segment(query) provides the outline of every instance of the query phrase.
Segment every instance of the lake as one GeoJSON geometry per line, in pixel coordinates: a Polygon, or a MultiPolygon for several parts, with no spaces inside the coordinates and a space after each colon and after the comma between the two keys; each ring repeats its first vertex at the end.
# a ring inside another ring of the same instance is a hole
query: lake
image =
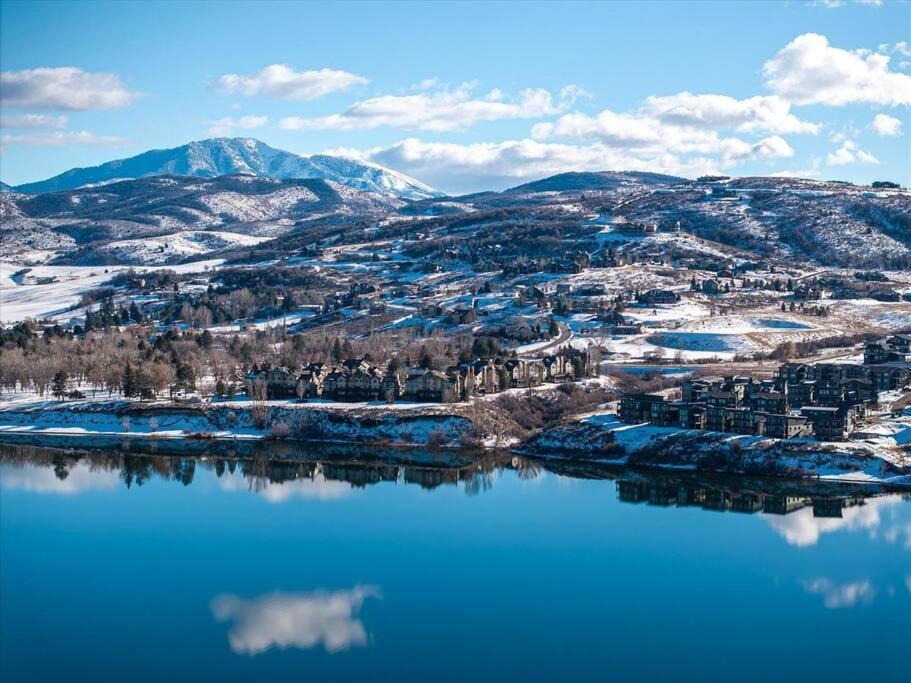
{"type": "Polygon", "coordinates": [[[334,681],[594,680],[763,681],[781,677],[806,681],[909,681],[911,667],[911,501],[906,494],[817,483],[636,472],[572,463],[546,465],[518,457],[259,445],[218,448],[209,445],[126,442],[115,447],[68,450],[0,445],[0,678],[5,681],[287,680],[334,681]]]}

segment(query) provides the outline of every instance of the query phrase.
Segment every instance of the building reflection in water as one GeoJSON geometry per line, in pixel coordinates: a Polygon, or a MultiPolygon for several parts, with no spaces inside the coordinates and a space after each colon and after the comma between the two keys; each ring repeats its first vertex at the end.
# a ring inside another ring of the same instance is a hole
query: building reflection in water
{"type": "Polygon", "coordinates": [[[592,463],[541,461],[514,455],[447,453],[428,451],[364,450],[340,446],[303,451],[287,444],[242,443],[192,444],[199,451],[191,458],[181,454],[187,442],[136,442],[132,442],[130,450],[80,449],[0,444],[0,465],[4,467],[3,487],[42,493],[69,493],[121,484],[129,489],[156,478],[191,486],[199,470],[213,473],[224,491],[248,490],[278,504],[294,497],[319,500],[341,498],[368,487],[384,484],[414,486],[431,491],[440,487],[459,487],[469,496],[483,494],[494,486],[498,472],[511,469],[520,480],[535,480],[547,471],[566,478],[614,480],[618,499],[625,503],[665,507],[697,507],[705,510],[749,514],[759,513],[792,545],[810,545],[818,540],[819,534],[845,527],[874,529],[879,523],[879,510],[908,498],[876,486],[859,489],[856,485],[822,481],[740,477],[654,470],[629,470],[592,463]]]}

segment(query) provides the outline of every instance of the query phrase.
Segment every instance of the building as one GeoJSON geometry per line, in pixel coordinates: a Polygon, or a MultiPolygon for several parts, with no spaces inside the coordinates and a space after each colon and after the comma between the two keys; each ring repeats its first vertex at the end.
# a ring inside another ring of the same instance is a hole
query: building
{"type": "Polygon", "coordinates": [[[653,413],[652,409],[652,405],[658,403],[662,403],[666,401],[665,397],[657,394],[626,394],[621,397],[618,415],[620,419],[624,422],[636,424],[640,423],[649,422],[653,413]]]}
{"type": "Polygon", "coordinates": [[[258,400],[280,400],[292,398],[296,396],[298,378],[296,373],[287,368],[270,366],[261,368],[254,366],[245,378],[245,387],[247,395],[258,400]]]}
{"type": "Polygon", "coordinates": [[[849,418],[850,411],[831,406],[803,406],[800,413],[806,417],[813,430],[814,436],[820,441],[844,441],[853,428],[849,418]]]}
{"type": "Polygon", "coordinates": [[[417,402],[449,403],[459,401],[462,396],[461,386],[458,375],[452,376],[437,370],[424,370],[413,368],[404,382],[404,389],[403,396],[405,400],[417,402]]]}

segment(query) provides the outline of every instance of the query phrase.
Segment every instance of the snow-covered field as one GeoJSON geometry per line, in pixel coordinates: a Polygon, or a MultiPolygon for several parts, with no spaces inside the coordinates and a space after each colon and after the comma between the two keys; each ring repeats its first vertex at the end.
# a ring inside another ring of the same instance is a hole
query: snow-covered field
{"type": "MultiPolygon", "coordinates": [[[[10,276],[22,270],[21,266],[0,262],[0,323],[13,323],[29,318],[51,318],[65,323],[78,312],[71,310],[83,294],[106,283],[119,271],[127,270],[129,266],[39,266],[25,269],[25,282],[53,280],[45,284],[19,284],[10,276]]],[[[224,262],[217,259],[201,261],[166,267],[181,273],[194,273],[216,268],[224,262]]],[[[159,267],[136,267],[137,272],[145,272],[159,269],[159,267]]]]}

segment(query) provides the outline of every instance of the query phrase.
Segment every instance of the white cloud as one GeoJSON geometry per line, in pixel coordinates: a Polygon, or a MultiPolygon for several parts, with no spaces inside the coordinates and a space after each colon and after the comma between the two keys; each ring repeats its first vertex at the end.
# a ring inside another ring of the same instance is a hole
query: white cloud
{"type": "Polygon", "coordinates": [[[832,47],[825,36],[813,33],[807,33],[797,37],[764,64],[762,71],[767,85],[774,93],[795,104],[820,104],[839,106],[854,103],[868,103],[890,105],[911,104],[911,76],[889,70],[890,56],[862,49],[853,51],[832,47]]]}
{"type": "Polygon", "coordinates": [[[723,95],[682,93],[661,97],[648,97],[642,111],[667,123],[697,128],[729,128],[746,133],[764,132],[781,133],[819,133],[819,124],[802,121],[790,112],[790,103],[777,96],[757,96],[742,100],[723,95]]]}
{"type": "Polygon", "coordinates": [[[238,130],[251,130],[260,128],[266,124],[268,120],[268,116],[246,115],[237,118],[229,117],[225,117],[208,122],[208,134],[215,136],[228,136],[238,130]]]}
{"type": "Polygon", "coordinates": [[[901,119],[880,113],[876,115],[870,125],[873,130],[879,135],[883,137],[893,137],[901,135],[901,128],[902,124],[901,119]]]}
{"type": "Polygon", "coordinates": [[[823,596],[824,605],[830,609],[850,608],[860,604],[868,605],[873,601],[876,591],[868,580],[840,584],[823,577],[804,582],[804,589],[809,593],[823,596]]]}
{"type": "Polygon", "coordinates": [[[883,3],[883,0],[817,0],[809,4],[816,6],[821,6],[830,9],[840,8],[851,4],[858,5],[862,5],[874,7],[881,7],[883,3]]]}
{"type": "Polygon", "coordinates": [[[366,598],[380,598],[380,589],[370,586],[357,586],[352,589],[333,592],[316,591],[311,593],[276,593],[248,600],[230,594],[218,595],[211,603],[212,614],[218,622],[230,620],[234,622],[228,637],[231,650],[237,654],[257,655],[274,647],[308,649],[321,645],[329,654],[367,644],[367,634],[362,623],[356,616],[366,598]]]}
{"type": "MultiPolygon", "coordinates": [[[[717,157],[722,164],[754,157],[771,158],[793,156],[794,151],[784,139],[776,135],[751,143],[735,137],[723,137],[715,130],[706,127],[707,123],[697,126],[664,120],[667,111],[662,104],[653,104],[660,112],[659,117],[641,113],[627,114],[618,113],[605,109],[594,117],[577,111],[563,116],[553,124],[542,124],[532,128],[532,136],[538,140],[557,138],[572,140],[593,140],[611,148],[633,150],[639,155],[654,157],[669,153],[682,155],[695,154],[717,157]]],[[[710,115],[717,127],[722,127],[721,116],[710,115]]],[[[676,118],[693,119],[692,114],[676,118]]],[[[727,123],[737,123],[729,118],[727,123]]]]}
{"type": "Polygon", "coordinates": [[[266,95],[279,99],[309,101],[333,93],[347,90],[356,85],[368,84],[368,79],[349,72],[327,68],[298,72],[283,64],[273,64],[251,74],[226,74],[219,77],[212,87],[218,92],[245,96],[266,95]]]}
{"type": "Polygon", "coordinates": [[[99,135],[88,131],[81,131],[61,131],[21,134],[0,134],[0,141],[4,144],[18,144],[45,147],[55,147],[75,144],[98,145],[124,145],[127,141],[124,137],[99,135]]]}
{"type": "Polygon", "coordinates": [[[462,130],[480,121],[538,118],[557,114],[563,111],[586,92],[575,86],[567,86],[560,91],[556,100],[549,91],[542,89],[525,89],[515,98],[506,98],[500,90],[495,89],[482,96],[473,96],[474,84],[464,84],[453,90],[445,86],[433,91],[424,89],[436,85],[435,81],[421,83],[422,92],[405,95],[386,95],[357,102],[341,113],[316,118],[290,117],[281,120],[279,127],[292,130],[311,129],[350,129],[389,126],[407,130],[444,131],[462,130]]]}
{"type": "Polygon", "coordinates": [[[468,192],[483,189],[500,189],[526,181],[568,171],[636,170],[682,175],[690,177],[717,172],[750,158],[768,158],[778,155],[789,155],[794,153],[783,139],[772,137],[753,144],[731,139],[720,144],[723,149],[720,153],[717,144],[704,146],[706,150],[715,150],[714,156],[699,152],[699,145],[691,146],[679,145],[688,153],[675,153],[655,140],[638,149],[606,144],[598,140],[584,144],[561,144],[529,139],[461,144],[446,142],[429,142],[414,138],[405,139],[390,146],[366,150],[338,149],[325,152],[370,160],[406,173],[450,192],[468,192]]]}
{"type": "Polygon", "coordinates": [[[26,114],[20,115],[0,116],[0,128],[7,129],[43,129],[62,128],[66,126],[68,122],[68,117],[64,115],[26,114]]]}
{"type": "Polygon", "coordinates": [[[857,163],[874,164],[880,163],[875,156],[859,148],[853,140],[845,140],[840,148],[833,152],[827,155],[826,160],[827,165],[832,166],[840,166],[857,163]]]}
{"type": "Polygon", "coordinates": [[[7,71],[0,73],[0,106],[12,108],[27,108],[69,110],[97,110],[121,107],[130,104],[138,97],[139,93],[128,91],[116,74],[87,72],[75,67],[39,68],[18,71],[7,71]]]}

